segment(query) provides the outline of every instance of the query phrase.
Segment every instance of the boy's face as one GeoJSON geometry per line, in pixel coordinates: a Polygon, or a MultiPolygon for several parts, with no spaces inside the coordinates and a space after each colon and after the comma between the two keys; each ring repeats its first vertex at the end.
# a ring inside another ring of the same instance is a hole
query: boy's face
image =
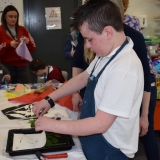
{"type": "Polygon", "coordinates": [[[43,71],[41,70],[37,70],[39,71],[31,71],[38,76],[43,76],[43,71]]]}
{"type": "Polygon", "coordinates": [[[93,52],[95,52],[97,56],[101,57],[106,56],[109,54],[110,48],[108,44],[109,44],[109,39],[108,41],[107,33],[104,31],[103,30],[101,34],[95,33],[97,32],[92,31],[88,28],[88,24],[86,23],[85,23],[81,26],[80,31],[81,33],[84,38],[85,40],[86,38],[86,48],[90,48],[93,52]]]}

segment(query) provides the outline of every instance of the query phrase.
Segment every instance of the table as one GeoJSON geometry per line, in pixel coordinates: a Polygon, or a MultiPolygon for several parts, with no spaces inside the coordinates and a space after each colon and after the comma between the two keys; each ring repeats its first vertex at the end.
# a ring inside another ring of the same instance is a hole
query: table
{"type": "MultiPolygon", "coordinates": [[[[29,125],[28,120],[9,120],[1,111],[0,113],[0,160],[38,160],[35,155],[31,154],[33,155],[19,156],[11,157],[5,152],[7,140],[8,132],[8,130],[13,129],[17,129],[30,128],[30,123],[29,125]]],[[[73,140],[75,144],[75,146],[73,146],[71,150],[67,151],[63,151],[62,153],[67,152],[68,154],[68,158],[54,159],[55,160],[86,160],[86,159],[83,153],[80,142],[78,138],[78,137],[73,136],[73,140]]],[[[4,90],[0,90],[0,110],[5,109],[5,108],[19,105],[21,103],[17,103],[9,102],[5,96],[6,91],[4,90]]],[[[69,115],[72,119],[76,119],[77,118],[77,114],[73,112],[68,109],[66,109],[69,115]]],[[[65,108],[59,105],[57,103],[55,107],[56,108],[64,109],[65,108]]],[[[62,152],[52,152],[53,154],[60,153],[62,152]]],[[[50,152],[49,154],[51,154],[50,152]]]]}

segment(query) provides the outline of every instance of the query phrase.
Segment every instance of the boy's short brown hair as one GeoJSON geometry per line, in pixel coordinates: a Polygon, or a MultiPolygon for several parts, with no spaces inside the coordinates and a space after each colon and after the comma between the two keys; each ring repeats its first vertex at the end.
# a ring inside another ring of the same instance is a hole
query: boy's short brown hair
{"type": "Polygon", "coordinates": [[[29,65],[29,69],[34,72],[37,72],[38,70],[45,69],[46,65],[44,61],[43,60],[39,58],[36,58],[32,60],[29,65]]]}

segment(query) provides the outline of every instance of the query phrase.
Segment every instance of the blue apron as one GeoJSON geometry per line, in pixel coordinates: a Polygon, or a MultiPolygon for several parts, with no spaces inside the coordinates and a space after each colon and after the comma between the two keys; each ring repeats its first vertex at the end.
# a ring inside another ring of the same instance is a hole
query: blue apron
{"type": "MultiPolygon", "coordinates": [[[[103,136],[102,134],[97,134],[93,135],[85,136],[80,136],[80,141],[85,155],[87,159],[88,160],[128,160],[128,158],[118,149],[112,146],[106,140],[103,136]]],[[[105,65],[95,78],[93,75],[92,75],[96,67],[97,61],[96,63],[90,75],[90,76],[85,92],[84,96],[83,101],[81,112],[80,119],[82,119],[90,117],[95,117],[95,106],[94,91],[99,78],[106,67],[115,57],[124,47],[128,42],[127,38],[124,43],[122,45],[117,51],[105,65]]]]}

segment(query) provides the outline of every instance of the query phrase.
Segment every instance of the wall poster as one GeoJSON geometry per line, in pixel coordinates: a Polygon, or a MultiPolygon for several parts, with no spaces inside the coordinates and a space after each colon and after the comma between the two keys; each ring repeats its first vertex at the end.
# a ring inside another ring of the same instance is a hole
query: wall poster
{"type": "Polygon", "coordinates": [[[0,11],[3,11],[6,6],[10,5],[14,5],[14,0],[0,0],[0,11]]]}
{"type": "Polygon", "coordinates": [[[61,8],[59,7],[48,7],[46,8],[45,9],[46,24],[46,30],[61,29],[62,29],[61,18],[61,8]]]}
{"type": "Polygon", "coordinates": [[[9,5],[14,5],[14,0],[0,0],[0,19],[2,14],[2,13],[5,7],[9,5]]]}

